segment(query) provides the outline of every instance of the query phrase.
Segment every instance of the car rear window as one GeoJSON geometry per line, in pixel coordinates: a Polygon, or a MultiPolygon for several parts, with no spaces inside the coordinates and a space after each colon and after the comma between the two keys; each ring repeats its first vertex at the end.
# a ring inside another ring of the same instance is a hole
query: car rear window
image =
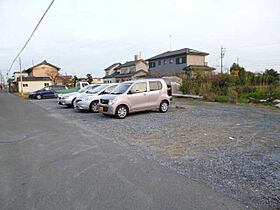
{"type": "Polygon", "coordinates": [[[161,90],[162,89],[162,85],[160,81],[151,81],[149,82],[150,90],[151,91],[161,90]]]}

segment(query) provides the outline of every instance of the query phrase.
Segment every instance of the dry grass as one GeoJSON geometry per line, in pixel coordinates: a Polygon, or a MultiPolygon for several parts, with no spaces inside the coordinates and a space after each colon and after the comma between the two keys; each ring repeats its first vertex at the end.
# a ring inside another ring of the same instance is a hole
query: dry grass
{"type": "Polygon", "coordinates": [[[12,93],[15,95],[23,98],[28,99],[29,94],[24,93],[22,96],[20,93],[12,93]]]}

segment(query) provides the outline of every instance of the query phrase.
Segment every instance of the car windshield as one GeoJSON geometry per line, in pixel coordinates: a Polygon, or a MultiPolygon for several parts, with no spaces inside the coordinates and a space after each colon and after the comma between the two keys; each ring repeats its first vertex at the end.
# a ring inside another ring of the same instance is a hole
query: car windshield
{"type": "Polygon", "coordinates": [[[84,87],[77,92],[82,93],[83,93],[88,89],[93,86],[88,85],[84,87]]]}
{"type": "Polygon", "coordinates": [[[101,91],[107,87],[109,86],[107,85],[102,85],[100,86],[99,86],[95,88],[93,88],[93,89],[88,91],[87,93],[91,94],[95,94],[101,91]]]}
{"type": "Polygon", "coordinates": [[[122,83],[118,85],[111,93],[112,94],[117,94],[115,95],[120,94],[124,94],[122,93],[126,92],[126,90],[133,84],[131,83],[122,83]]]}
{"type": "Polygon", "coordinates": [[[117,86],[118,85],[113,85],[107,88],[107,89],[103,91],[103,94],[110,94],[117,86]]]}

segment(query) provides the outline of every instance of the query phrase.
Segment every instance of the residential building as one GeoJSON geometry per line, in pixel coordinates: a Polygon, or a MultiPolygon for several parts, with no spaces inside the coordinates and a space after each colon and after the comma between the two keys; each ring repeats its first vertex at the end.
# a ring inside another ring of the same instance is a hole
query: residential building
{"type": "Polygon", "coordinates": [[[201,70],[207,72],[211,72],[216,69],[215,68],[209,67],[207,63],[206,61],[205,63],[205,56],[210,55],[207,53],[187,48],[183,48],[183,49],[172,51],[168,51],[152,57],[146,60],[149,62],[149,71],[152,76],[156,76],[173,75],[177,73],[189,73],[193,70],[201,70]]]}
{"type": "Polygon", "coordinates": [[[46,86],[51,85],[57,84],[58,85],[63,85],[67,83],[69,79],[70,80],[72,81],[72,77],[68,79],[68,76],[63,76],[59,74],[59,72],[60,68],[54,65],[49,63],[45,60],[44,61],[36,65],[29,68],[30,69],[24,70],[22,72],[22,86],[21,85],[20,76],[20,72],[14,72],[13,78],[14,77],[13,81],[11,84],[11,86],[14,91],[18,91],[21,92],[21,87],[22,87],[22,91],[25,93],[40,89],[46,86]]]}
{"type": "Polygon", "coordinates": [[[122,64],[120,63],[115,63],[111,65],[104,70],[105,72],[105,76],[103,77],[104,83],[110,83],[115,82],[113,77],[114,75],[112,74],[116,73],[115,68],[116,68],[122,64]]]}
{"type": "Polygon", "coordinates": [[[52,80],[48,77],[33,77],[29,76],[27,77],[23,77],[22,80],[22,85],[20,80],[17,81],[18,87],[18,92],[21,92],[21,87],[22,87],[23,93],[29,93],[40,89],[46,86],[48,86],[53,85],[53,84],[52,80]]]}
{"type": "Polygon", "coordinates": [[[105,69],[105,77],[103,77],[105,83],[117,82],[121,82],[130,80],[138,78],[145,77],[148,73],[148,65],[146,61],[142,59],[140,55],[135,55],[134,60],[132,61],[128,61],[123,64],[117,63],[114,64],[105,69]]]}

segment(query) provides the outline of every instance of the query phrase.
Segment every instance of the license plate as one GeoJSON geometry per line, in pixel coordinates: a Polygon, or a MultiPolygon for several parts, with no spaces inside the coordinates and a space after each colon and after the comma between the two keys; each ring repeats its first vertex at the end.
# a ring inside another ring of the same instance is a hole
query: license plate
{"type": "Polygon", "coordinates": [[[103,107],[101,105],[99,108],[100,111],[103,111],[103,107]]]}

